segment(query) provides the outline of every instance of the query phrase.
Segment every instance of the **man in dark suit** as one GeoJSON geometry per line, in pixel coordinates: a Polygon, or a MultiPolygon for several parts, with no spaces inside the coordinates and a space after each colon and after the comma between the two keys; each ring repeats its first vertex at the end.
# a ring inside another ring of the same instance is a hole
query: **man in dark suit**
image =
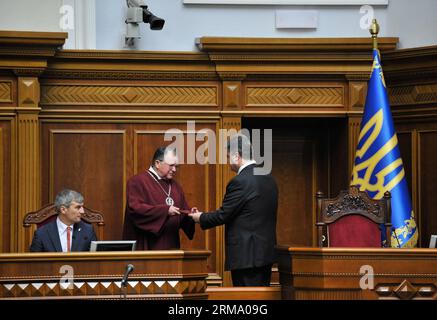
{"type": "Polygon", "coordinates": [[[252,147],[248,138],[242,134],[232,137],[228,145],[228,156],[232,170],[238,173],[228,184],[221,208],[215,211],[206,213],[196,212],[191,215],[195,222],[199,222],[202,229],[206,229],[225,224],[225,243],[226,247],[225,258],[225,270],[231,270],[233,286],[270,286],[271,268],[275,261],[276,227],[278,199],[278,189],[274,178],[270,175],[256,175],[256,164],[252,157],[252,147]]]}
{"type": "Polygon", "coordinates": [[[91,225],[81,221],[81,216],[84,212],[83,207],[84,198],[81,194],[73,190],[65,189],[57,194],[55,201],[55,207],[58,213],[57,219],[42,226],[35,231],[30,250],[32,252],[60,252],[83,251],[89,251],[91,242],[96,240],[96,236],[91,225]]]}

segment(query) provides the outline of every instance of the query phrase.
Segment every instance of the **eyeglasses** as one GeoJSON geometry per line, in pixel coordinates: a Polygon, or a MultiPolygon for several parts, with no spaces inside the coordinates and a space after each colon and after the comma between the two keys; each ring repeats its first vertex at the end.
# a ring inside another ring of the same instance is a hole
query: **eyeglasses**
{"type": "Polygon", "coordinates": [[[160,161],[160,162],[165,164],[169,166],[171,168],[177,168],[180,166],[177,164],[170,164],[163,161],[160,161]]]}

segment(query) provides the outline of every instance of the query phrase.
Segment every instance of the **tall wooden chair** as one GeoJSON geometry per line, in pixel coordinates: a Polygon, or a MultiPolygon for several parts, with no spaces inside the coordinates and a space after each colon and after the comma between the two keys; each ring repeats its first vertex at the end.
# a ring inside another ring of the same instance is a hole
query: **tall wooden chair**
{"type": "Polygon", "coordinates": [[[382,247],[381,234],[385,231],[386,238],[386,242],[385,246],[390,246],[390,214],[391,210],[390,203],[391,196],[389,192],[385,193],[384,197],[380,200],[371,199],[366,192],[360,192],[357,186],[352,186],[347,190],[343,191],[335,198],[325,198],[323,192],[317,192],[317,223],[319,246],[323,247],[382,247]]]}
{"type": "MultiPolygon", "coordinates": [[[[40,209],[36,211],[32,212],[26,214],[23,220],[23,227],[30,229],[31,225],[36,225],[36,229],[37,228],[56,219],[57,215],[56,209],[53,203],[46,205],[40,209]]],[[[82,220],[95,226],[94,230],[99,240],[103,240],[103,233],[104,219],[102,213],[88,208],[84,206],[84,212],[81,216],[82,220]]],[[[29,245],[32,238],[31,233],[26,236],[26,241],[29,245]]]]}

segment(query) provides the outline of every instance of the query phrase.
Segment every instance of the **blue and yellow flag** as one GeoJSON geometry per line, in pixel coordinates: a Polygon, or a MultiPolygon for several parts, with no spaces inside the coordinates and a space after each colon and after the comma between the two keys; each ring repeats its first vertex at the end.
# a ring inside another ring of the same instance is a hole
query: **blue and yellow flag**
{"type": "Polygon", "coordinates": [[[351,185],[358,185],[361,191],[365,191],[374,199],[381,199],[386,191],[390,191],[392,196],[391,203],[392,212],[391,217],[392,228],[391,237],[391,247],[415,247],[417,243],[418,231],[415,221],[403,165],[399,149],[397,136],[395,131],[391,112],[378,50],[374,49],[373,54],[373,64],[371,77],[369,82],[367,95],[353,170],[351,185]]]}

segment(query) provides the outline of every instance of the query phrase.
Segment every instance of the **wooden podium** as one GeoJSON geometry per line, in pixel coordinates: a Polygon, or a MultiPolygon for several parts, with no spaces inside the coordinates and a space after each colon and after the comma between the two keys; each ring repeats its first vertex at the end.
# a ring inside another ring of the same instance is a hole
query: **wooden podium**
{"type": "Polygon", "coordinates": [[[203,250],[195,251],[170,250],[165,251],[107,252],[53,253],[36,253],[0,254],[0,299],[147,299],[207,299],[206,287],[207,269],[207,261],[210,251],[203,250]],[[135,268],[129,276],[126,288],[120,285],[128,264],[132,264],[135,268]]]}
{"type": "Polygon", "coordinates": [[[280,283],[282,287],[282,299],[313,300],[326,300],[387,299],[437,299],[437,249],[432,249],[346,248],[318,248],[278,246],[279,260],[278,267],[280,275],[280,283]]]}

